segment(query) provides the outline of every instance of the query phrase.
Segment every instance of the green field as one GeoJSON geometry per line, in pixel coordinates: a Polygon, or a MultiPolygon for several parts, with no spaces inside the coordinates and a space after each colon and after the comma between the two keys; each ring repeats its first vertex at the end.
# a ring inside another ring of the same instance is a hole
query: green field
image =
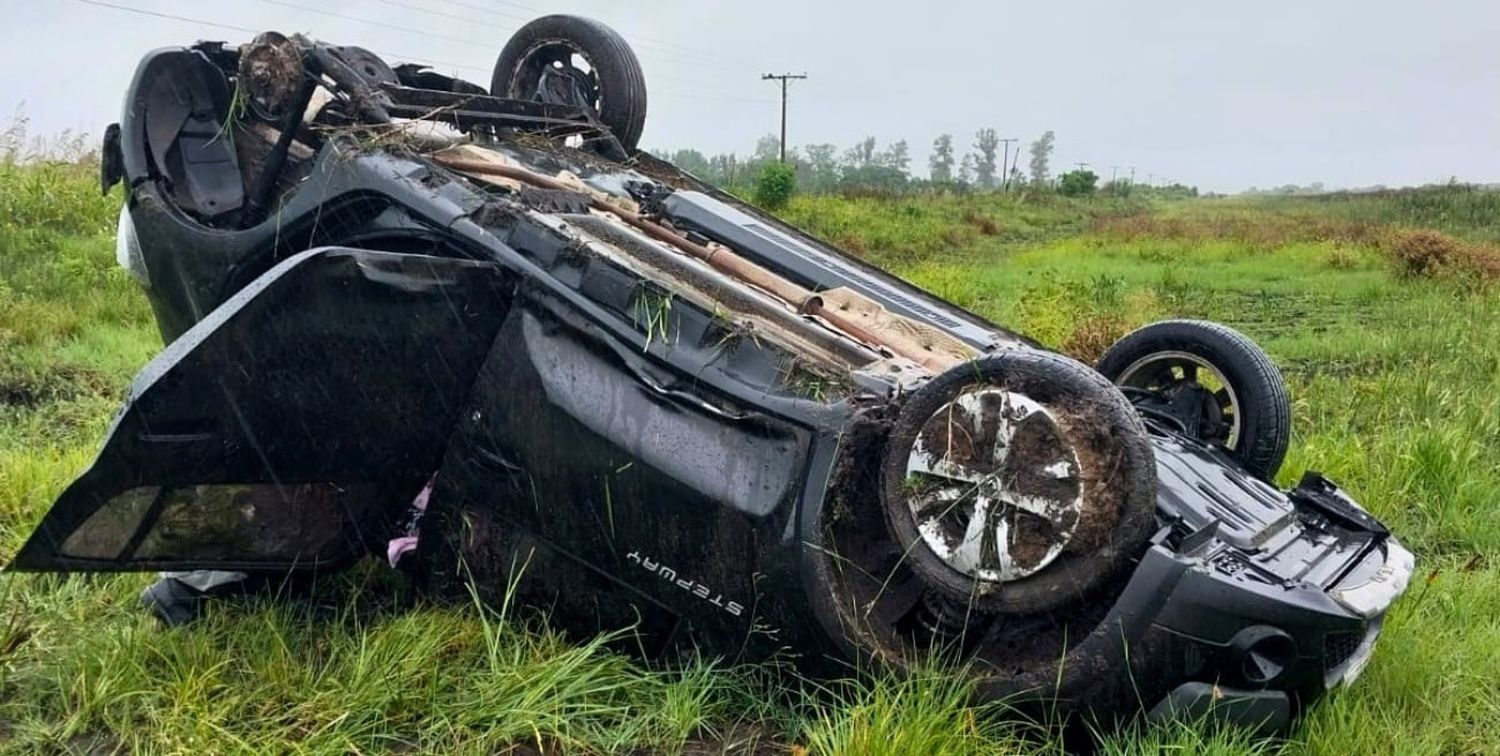
{"type": "MultiPolygon", "coordinates": [[[[1312,467],[1345,485],[1419,552],[1420,575],[1394,613],[1372,665],[1358,684],[1317,706],[1288,742],[1268,743],[1180,726],[1110,735],[1106,753],[1500,753],[1500,336],[1500,295],[1495,288],[1500,195],[1445,189],[1367,197],[1187,201],[1170,204],[1044,197],[796,198],[785,216],[967,307],[1087,359],[1131,327],[1164,317],[1202,317],[1226,322],[1262,342],[1284,368],[1294,399],[1295,435],[1283,483],[1312,467]]],[[[816,686],[755,668],[727,668],[711,661],[659,670],[614,654],[601,642],[566,642],[525,613],[426,605],[387,571],[371,566],[327,583],[310,599],[225,602],[191,628],[162,631],[134,603],[149,576],[0,576],[0,752],[261,753],[491,752],[541,747],[550,752],[716,752],[757,746],[767,752],[878,754],[1058,753],[1062,744],[1042,725],[1015,725],[998,707],[973,707],[963,684],[942,673],[816,686]]],[[[19,166],[0,163],[0,561],[8,561],[61,488],[88,464],[132,375],[160,346],[145,299],[113,261],[112,231],[119,197],[99,198],[89,165],[19,166]]]]}

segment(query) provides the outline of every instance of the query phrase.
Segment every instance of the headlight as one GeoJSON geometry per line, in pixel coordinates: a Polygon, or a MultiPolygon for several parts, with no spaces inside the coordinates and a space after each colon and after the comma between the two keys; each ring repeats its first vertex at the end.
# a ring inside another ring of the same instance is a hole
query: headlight
{"type": "Polygon", "coordinates": [[[118,225],[116,241],[116,256],[118,264],[135,280],[146,289],[151,287],[149,275],[136,232],[128,207],[122,207],[118,225]]]}

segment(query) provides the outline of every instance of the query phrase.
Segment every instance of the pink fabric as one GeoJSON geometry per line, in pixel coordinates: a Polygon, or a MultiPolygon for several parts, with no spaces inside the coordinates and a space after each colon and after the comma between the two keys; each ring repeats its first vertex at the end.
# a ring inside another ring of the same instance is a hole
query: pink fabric
{"type": "Polygon", "coordinates": [[[387,558],[390,565],[393,568],[397,567],[402,556],[416,549],[419,540],[417,536],[404,536],[389,540],[387,551],[387,558]]]}
{"type": "Polygon", "coordinates": [[[411,503],[411,508],[416,513],[413,518],[407,534],[390,540],[387,547],[387,560],[391,567],[395,568],[404,555],[416,549],[419,541],[418,530],[421,514],[425,512],[432,491],[435,478],[435,473],[411,503]]]}

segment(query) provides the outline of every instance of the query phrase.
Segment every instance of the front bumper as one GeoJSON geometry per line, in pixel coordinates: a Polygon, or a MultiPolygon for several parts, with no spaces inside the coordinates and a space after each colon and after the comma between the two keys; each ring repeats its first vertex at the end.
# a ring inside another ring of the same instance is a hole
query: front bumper
{"type": "Polygon", "coordinates": [[[1298,711],[1329,690],[1354,682],[1369,663],[1390,605],[1404,592],[1415,569],[1415,556],[1337,489],[1318,478],[1294,491],[1294,498],[1320,497],[1326,501],[1303,508],[1304,525],[1292,541],[1272,545],[1284,553],[1304,548],[1316,554],[1275,561],[1269,553],[1237,552],[1206,534],[1189,534],[1169,549],[1164,541],[1153,546],[1141,566],[1164,578],[1165,597],[1151,621],[1152,629],[1168,640],[1162,644],[1175,676],[1169,677],[1148,712],[1147,720],[1182,719],[1233,724],[1266,734],[1286,731],[1298,711]],[[1325,561],[1340,560],[1336,576],[1325,584],[1300,581],[1296,575],[1278,576],[1258,567],[1296,563],[1308,574],[1327,574],[1325,561]],[[1329,533],[1362,544],[1355,555],[1329,533]],[[1350,508],[1356,516],[1337,517],[1342,508],[1350,508]],[[1323,510],[1332,501],[1335,515],[1323,510]]]}

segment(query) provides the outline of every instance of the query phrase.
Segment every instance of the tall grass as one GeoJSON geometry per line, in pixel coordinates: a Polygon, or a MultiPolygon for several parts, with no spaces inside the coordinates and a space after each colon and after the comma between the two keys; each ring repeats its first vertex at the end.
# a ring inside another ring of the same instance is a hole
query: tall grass
{"type": "Polygon", "coordinates": [[[1415,189],[1394,190],[1372,193],[1339,193],[1307,198],[1297,201],[1274,201],[1282,207],[1309,206],[1309,211],[1355,222],[1431,229],[1465,237],[1491,241],[1500,241],[1500,191],[1467,184],[1451,183],[1415,189]]]}

